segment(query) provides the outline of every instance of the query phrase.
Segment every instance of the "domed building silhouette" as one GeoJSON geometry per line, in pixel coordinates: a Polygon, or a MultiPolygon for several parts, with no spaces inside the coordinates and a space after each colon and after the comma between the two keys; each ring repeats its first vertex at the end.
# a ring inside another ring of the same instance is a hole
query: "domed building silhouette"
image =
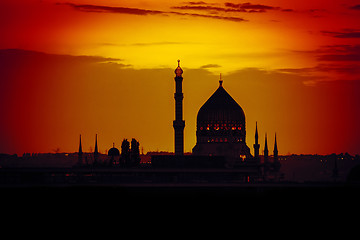
{"type": "Polygon", "coordinates": [[[193,149],[193,154],[196,155],[219,156],[225,156],[229,159],[239,159],[243,160],[251,158],[250,149],[246,144],[246,128],[245,115],[243,110],[240,106],[227,92],[222,85],[223,81],[220,79],[218,88],[199,110],[197,117],[197,129],[196,131],[197,143],[193,149]]]}

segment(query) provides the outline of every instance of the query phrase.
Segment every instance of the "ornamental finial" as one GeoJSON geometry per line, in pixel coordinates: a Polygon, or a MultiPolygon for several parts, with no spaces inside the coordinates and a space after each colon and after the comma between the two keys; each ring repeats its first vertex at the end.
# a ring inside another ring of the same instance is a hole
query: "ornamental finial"
{"type": "Polygon", "coordinates": [[[177,62],[178,60],[178,66],[175,70],[176,77],[181,77],[183,72],[183,71],[180,66],[180,61],[178,58],[177,62]]]}
{"type": "Polygon", "coordinates": [[[222,83],[223,83],[221,72],[220,74],[220,80],[219,81],[220,87],[222,87],[222,83]]]}

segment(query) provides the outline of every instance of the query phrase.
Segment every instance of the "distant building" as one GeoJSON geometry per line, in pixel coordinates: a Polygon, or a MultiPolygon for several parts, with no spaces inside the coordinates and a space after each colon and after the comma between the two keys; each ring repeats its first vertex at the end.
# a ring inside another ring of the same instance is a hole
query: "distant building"
{"type": "Polygon", "coordinates": [[[246,144],[246,134],[245,115],[243,110],[240,106],[227,92],[222,85],[223,81],[220,79],[218,88],[214,93],[205,103],[200,109],[197,116],[197,128],[196,132],[197,142],[193,150],[193,154],[196,155],[226,156],[230,160],[235,161],[239,160],[244,161],[252,160],[253,158],[250,152],[250,148],[246,144]]]}
{"type": "MultiPolygon", "coordinates": [[[[160,167],[162,166],[187,168],[200,167],[209,168],[213,167],[218,168],[234,168],[245,167],[249,172],[260,171],[263,166],[260,162],[258,136],[258,130],[256,122],[254,153],[255,157],[251,155],[250,150],[246,143],[246,125],[245,114],[243,110],[240,106],[223,87],[223,81],[220,74],[219,86],[217,89],[203,105],[200,109],[197,115],[197,127],[196,134],[197,142],[192,151],[192,155],[184,155],[184,140],[183,131],[185,126],[185,122],[182,118],[183,107],[182,103],[183,99],[182,86],[183,77],[182,76],[183,71],[180,66],[180,62],[178,59],[178,66],[175,70],[175,80],[176,84],[175,99],[175,119],[173,123],[174,131],[175,155],[154,155],[151,160],[153,167],[160,167]]],[[[275,140],[274,153],[274,158],[277,162],[277,144],[275,140]]],[[[271,164],[266,169],[266,171],[275,169],[271,164]]],[[[265,150],[267,154],[267,143],[265,143],[265,150]]]]}

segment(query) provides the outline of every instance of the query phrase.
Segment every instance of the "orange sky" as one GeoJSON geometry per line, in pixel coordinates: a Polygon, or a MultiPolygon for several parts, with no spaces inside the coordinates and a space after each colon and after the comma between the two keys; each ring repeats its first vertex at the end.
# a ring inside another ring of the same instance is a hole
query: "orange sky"
{"type": "Polygon", "coordinates": [[[100,152],[111,148],[113,141],[118,148],[123,138],[137,138],[145,152],[158,150],[173,151],[174,89],[174,72],[179,58],[184,72],[183,77],[185,136],[185,151],[190,151],[195,144],[196,114],[200,107],[218,87],[219,73],[222,73],[225,88],[244,110],[246,115],[247,143],[252,150],[256,120],[259,128],[261,149],[263,149],[264,133],[268,133],[271,149],[273,145],[275,130],[277,134],[279,154],[298,153],[324,154],[345,152],[360,154],[360,112],[360,25],[360,2],[351,0],[337,1],[288,1],[283,0],[251,1],[149,1],[83,0],[79,1],[44,0],[4,1],[0,2],[0,108],[2,115],[0,122],[0,152],[21,154],[25,152],[51,152],[58,148],[65,152],[75,152],[78,147],[78,136],[82,133],[84,152],[94,147],[94,135],[98,133],[100,152]]]}

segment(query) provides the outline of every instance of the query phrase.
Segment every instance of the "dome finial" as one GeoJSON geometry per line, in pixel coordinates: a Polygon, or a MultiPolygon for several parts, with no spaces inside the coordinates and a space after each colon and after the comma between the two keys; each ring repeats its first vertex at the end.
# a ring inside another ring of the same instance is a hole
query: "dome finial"
{"type": "Polygon", "coordinates": [[[223,81],[222,78],[222,74],[220,72],[220,79],[219,82],[221,88],[222,86],[223,81]]]}
{"type": "Polygon", "coordinates": [[[178,60],[178,66],[175,70],[176,77],[181,77],[181,76],[183,72],[183,71],[180,66],[180,61],[178,58],[177,62],[178,60]]]}

